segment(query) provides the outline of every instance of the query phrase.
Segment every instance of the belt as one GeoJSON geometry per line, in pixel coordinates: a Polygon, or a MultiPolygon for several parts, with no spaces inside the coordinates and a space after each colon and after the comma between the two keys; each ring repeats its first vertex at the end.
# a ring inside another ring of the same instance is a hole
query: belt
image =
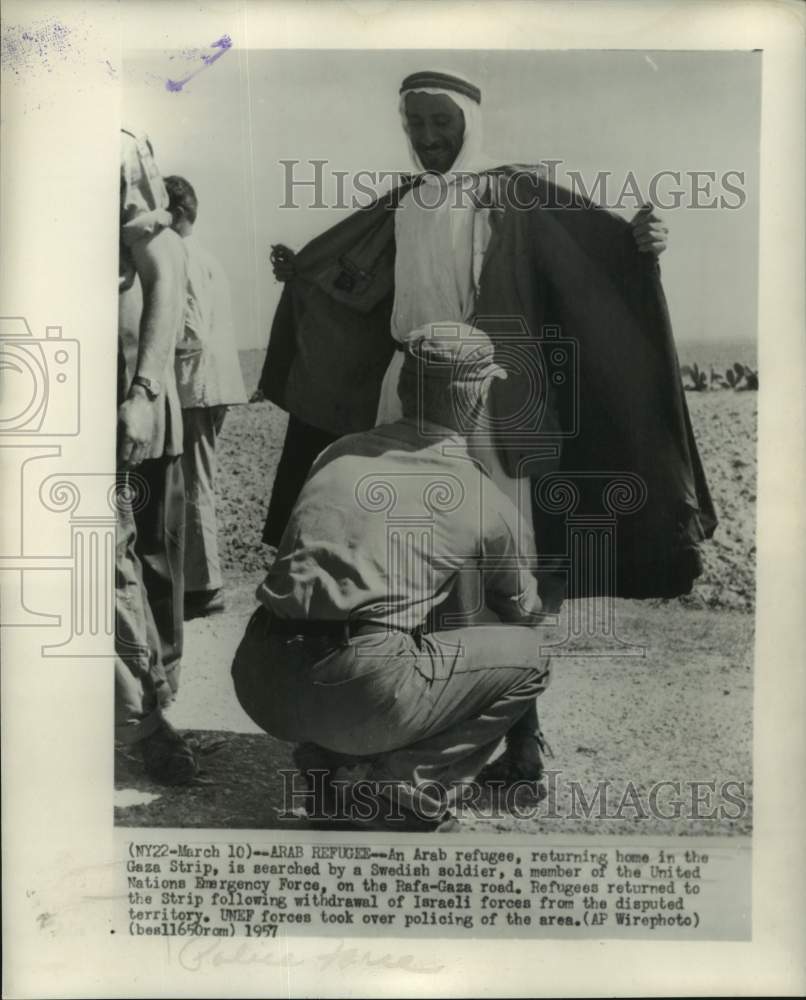
{"type": "Polygon", "coordinates": [[[387,624],[368,620],[345,620],[339,621],[282,619],[273,617],[271,621],[270,630],[272,634],[280,635],[310,637],[330,637],[337,640],[375,633],[390,632],[401,632],[406,630],[393,628],[387,624]]]}

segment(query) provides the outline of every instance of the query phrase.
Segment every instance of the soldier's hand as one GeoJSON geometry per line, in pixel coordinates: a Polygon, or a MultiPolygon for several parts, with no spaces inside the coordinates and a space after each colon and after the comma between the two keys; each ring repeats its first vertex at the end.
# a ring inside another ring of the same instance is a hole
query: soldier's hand
{"type": "Polygon", "coordinates": [[[653,205],[646,203],[639,211],[631,223],[633,234],[639,252],[650,253],[657,257],[667,249],[669,231],[662,218],[656,213],[653,205]]]}
{"type": "Polygon", "coordinates": [[[133,468],[149,457],[153,436],[155,415],[154,404],[140,388],[135,386],[129,396],[118,408],[118,464],[124,468],[133,468]]]}
{"type": "Polygon", "coordinates": [[[278,281],[285,282],[295,277],[296,273],[296,254],[289,248],[281,243],[276,245],[272,245],[270,259],[274,275],[278,281]]]}

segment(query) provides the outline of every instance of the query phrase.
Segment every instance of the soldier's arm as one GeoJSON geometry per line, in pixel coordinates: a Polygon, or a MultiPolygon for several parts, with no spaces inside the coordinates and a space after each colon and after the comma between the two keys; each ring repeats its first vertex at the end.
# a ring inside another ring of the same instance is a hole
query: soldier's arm
{"type": "Polygon", "coordinates": [[[172,229],[164,229],[152,238],[136,242],[131,248],[135,266],[140,279],[143,293],[143,310],[140,325],[139,346],[136,374],[160,381],[164,379],[166,369],[173,356],[178,328],[182,318],[185,303],[184,258],[180,237],[172,229]]]}
{"type": "Polygon", "coordinates": [[[535,625],[544,620],[543,608],[535,580],[536,559],[529,532],[517,529],[518,515],[508,502],[504,503],[504,497],[493,521],[492,530],[488,531],[483,541],[483,566],[486,600],[488,605],[503,621],[525,625],[535,625]],[[528,546],[526,551],[520,548],[519,542],[528,546]]]}
{"type": "MultiPolygon", "coordinates": [[[[175,349],[177,332],[183,314],[185,298],[184,257],[180,237],[170,229],[165,229],[151,238],[138,241],[132,245],[131,252],[142,287],[143,303],[136,374],[150,380],[163,382],[175,349]]],[[[132,467],[140,464],[149,454],[154,427],[156,405],[165,406],[163,395],[153,401],[143,386],[133,385],[118,411],[120,460],[123,465],[132,467]]]]}

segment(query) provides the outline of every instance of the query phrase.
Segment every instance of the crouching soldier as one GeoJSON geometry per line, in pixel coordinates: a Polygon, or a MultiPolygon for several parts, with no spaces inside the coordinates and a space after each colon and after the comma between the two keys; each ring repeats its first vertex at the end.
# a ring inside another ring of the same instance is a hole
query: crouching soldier
{"type": "Polygon", "coordinates": [[[399,388],[404,418],[336,441],[318,457],[296,503],[273,566],[256,593],[261,604],[248,625],[231,670],[242,708],[271,736],[298,744],[295,758],[302,771],[327,771],[360,779],[362,796],[354,796],[352,818],[395,829],[445,829],[456,824],[449,811],[459,788],[484,777],[484,768],[504,738],[507,747],[491,766],[497,782],[539,781],[542,771],[536,699],[548,682],[548,661],[540,658],[537,625],[544,617],[534,575],[534,553],[522,551],[518,511],[468,451],[467,430],[483,418],[492,381],[506,376],[494,360],[492,343],[478,330],[470,337],[440,337],[428,329],[407,347],[399,388]],[[464,574],[476,574],[487,606],[498,616],[494,623],[450,628],[433,624],[464,574]],[[374,789],[373,808],[367,809],[366,788],[374,789]]]}

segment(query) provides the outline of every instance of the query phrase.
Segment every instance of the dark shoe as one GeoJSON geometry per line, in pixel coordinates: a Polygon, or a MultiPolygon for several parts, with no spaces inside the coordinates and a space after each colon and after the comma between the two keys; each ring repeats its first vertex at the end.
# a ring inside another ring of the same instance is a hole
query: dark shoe
{"type": "Polygon", "coordinates": [[[542,760],[542,755],[546,753],[553,755],[541,732],[525,737],[516,747],[508,745],[501,755],[482,769],[476,778],[477,784],[493,786],[503,789],[519,783],[534,782],[536,794],[541,798],[545,796],[545,788],[541,796],[539,791],[544,771],[542,760]]]}
{"type": "Polygon", "coordinates": [[[434,817],[425,817],[397,802],[394,809],[392,800],[381,794],[374,796],[377,806],[372,817],[364,819],[368,803],[367,791],[363,790],[359,801],[353,802],[348,793],[348,811],[356,828],[389,833],[397,832],[444,833],[460,830],[459,820],[447,810],[434,817]]]}
{"type": "Polygon", "coordinates": [[[227,607],[219,589],[200,591],[187,591],[184,595],[184,620],[190,620],[200,617],[223,612],[227,607]]]}
{"type": "Polygon", "coordinates": [[[318,828],[379,831],[384,832],[450,832],[459,828],[459,821],[447,811],[435,818],[425,818],[398,803],[394,811],[392,801],[379,793],[372,793],[370,776],[374,762],[372,758],[340,754],[312,743],[295,746],[292,756],[305,785],[304,809],[310,822],[318,828]],[[360,794],[354,797],[353,788],[361,785],[360,794]],[[367,817],[367,810],[374,804],[372,815],[367,817]]]}
{"type": "Polygon", "coordinates": [[[324,818],[332,809],[329,792],[329,781],[331,773],[325,750],[312,743],[304,743],[293,748],[292,759],[299,772],[305,790],[302,799],[302,808],[309,818],[324,818]]]}
{"type": "Polygon", "coordinates": [[[154,780],[162,784],[177,785],[190,784],[199,773],[199,767],[196,755],[188,742],[164,719],[152,734],[141,741],[140,746],[146,773],[154,780]]]}
{"type": "Polygon", "coordinates": [[[313,743],[304,743],[296,746],[292,752],[292,758],[304,783],[303,808],[309,818],[317,821],[342,823],[346,821],[344,789],[350,781],[368,774],[371,765],[367,758],[358,758],[336,753],[313,743]]]}
{"type": "Polygon", "coordinates": [[[433,819],[425,818],[405,808],[401,808],[402,817],[379,816],[377,820],[370,821],[365,825],[360,822],[358,823],[362,828],[389,833],[394,832],[448,833],[460,830],[460,824],[458,819],[448,811],[433,819]]]}

